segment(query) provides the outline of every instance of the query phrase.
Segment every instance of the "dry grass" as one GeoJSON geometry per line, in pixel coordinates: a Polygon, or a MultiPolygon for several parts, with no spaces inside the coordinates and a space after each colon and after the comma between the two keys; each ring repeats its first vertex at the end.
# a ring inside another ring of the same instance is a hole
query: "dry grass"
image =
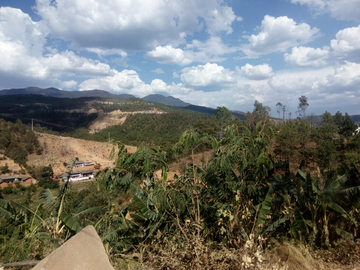
{"type": "Polygon", "coordinates": [[[321,263],[313,258],[307,249],[303,247],[296,247],[288,243],[284,243],[279,245],[271,250],[267,253],[267,259],[263,269],[270,269],[303,270],[314,270],[322,268],[321,263]]]}
{"type": "MultiPolygon", "coordinates": [[[[323,258],[314,258],[314,254],[318,257],[319,254],[311,252],[303,246],[295,246],[289,243],[284,243],[278,244],[271,249],[265,251],[255,245],[246,245],[239,249],[229,249],[215,243],[206,243],[201,239],[193,236],[190,242],[182,241],[176,238],[170,240],[164,239],[155,243],[151,247],[147,246],[141,247],[138,252],[131,255],[125,256],[117,261],[116,265],[122,269],[127,269],[131,270],[140,269],[148,270],[152,269],[183,270],[187,269],[204,270],[318,270],[322,269],[331,270],[351,270],[356,269],[357,264],[350,265],[337,263],[328,263],[323,258]]],[[[336,250],[332,250],[329,254],[321,254],[324,256],[335,256],[336,250]]]]}

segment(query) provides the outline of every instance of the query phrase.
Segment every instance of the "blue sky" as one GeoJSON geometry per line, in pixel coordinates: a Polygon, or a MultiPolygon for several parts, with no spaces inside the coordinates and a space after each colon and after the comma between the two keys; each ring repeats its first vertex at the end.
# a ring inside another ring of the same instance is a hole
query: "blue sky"
{"type": "Polygon", "coordinates": [[[332,113],[339,111],[360,115],[360,0],[186,0],[0,0],[0,89],[20,88],[29,86],[52,87],[73,91],[100,89],[118,94],[125,93],[141,97],[155,93],[173,96],[193,104],[211,107],[224,106],[232,110],[252,111],[255,99],[272,108],[272,116],[277,116],[275,104],[281,102],[294,117],[297,111],[298,99],[301,95],[307,96],[309,105],[307,113],[321,114],[327,110],[332,113]]]}

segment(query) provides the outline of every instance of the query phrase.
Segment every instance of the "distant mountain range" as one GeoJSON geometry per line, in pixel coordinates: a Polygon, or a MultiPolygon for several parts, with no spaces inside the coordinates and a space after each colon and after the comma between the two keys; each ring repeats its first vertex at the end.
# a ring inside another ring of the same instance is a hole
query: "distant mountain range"
{"type": "Polygon", "coordinates": [[[125,94],[117,95],[113,94],[103,90],[96,90],[74,91],[68,91],[60,90],[56,88],[48,88],[44,89],[36,87],[26,87],[28,88],[11,89],[1,90],[0,95],[28,95],[33,94],[53,97],[64,98],[69,98],[92,97],[113,97],[128,98],[135,97],[132,95],[125,94]]]}
{"type": "Polygon", "coordinates": [[[179,107],[185,107],[191,105],[190,103],[183,102],[183,101],[177,98],[170,96],[165,97],[165,96],[157,94],[151,94],[153,95],[149,95],[143,98],[142,99],[148,102],[155,103],[159,103],[164,104],[168,106],[179,107]]]}
{"type": "MultiPolygon", "coordinates": [[[[116,95],[103,90],[96,90],[74,91],[68,91],[62,90],[55,88],[48,88],[44,89],[36,87],[26,87],[28,88],[10,89],[0,90],[0,96],[5,95],[40,95],[52,97],[63,98],[97,97],[124,98],[136,98],[135,96],[128,94],[124,94],[116,95]]],[[[185,102],[177,98],[170,96],[165,96],[157,94],[153,94],[142,98],[144,100],[148,102],[154,103],[158,103],[173,107],[177,107],[181,108],[200,112],[212,115],[212,114],[216,113],[216,109],[202,106],[193,105],[185,102]]],[[[244,113],[236,111],[237,112],[233,111],[233,115],[242,119],[244,114],[244,113]]]]}
{"type": "MultiPolygon", "coordinates": [[[[40,95],[52,97],[63,98],[70,98],[93,97],[123,98],[136,98],[135,96],[128,94],[118,94],[120,95],[113,94],[104,90],[96,90],[74,91],[68,91],[62,90],[55,88],[47,88],[45,89],[37,87],[29,87],[25,88],[11,89],[0,90],[0,96],[5,95],[40,95]]],[[[157,94],[153,94],[142,98],[144,100],[148,102],[154,103],[158,103],[173,107],[177,107],[181,108],[200,112],[211,115],[216,113],[216,109],[202,106],[193,105],[185,102],[177,98],[170,96],[165,96],[157,94]]],[[[245,113],[240,111],[232,111],[233,116],[243,119],[245,113]]],[[[360,115],[352,115],[351,117],[355,123],[360,123],[360,115]]]]}

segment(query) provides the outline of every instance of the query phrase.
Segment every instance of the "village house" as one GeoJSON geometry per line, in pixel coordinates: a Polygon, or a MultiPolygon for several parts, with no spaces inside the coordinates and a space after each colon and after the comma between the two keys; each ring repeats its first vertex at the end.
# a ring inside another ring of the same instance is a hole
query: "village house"
{"type": "Polygon", "coordinates": [[[8,184],[10,184],[14,185],[18,183],[21,185],[27,186],[31,185],[32,181],[31,177],[23,175],[2,175],[4,176],[0,176],[0,187],[3,187],[1,188],[8,186],[8,184]]]}
{"type": "Polygon", "coordinates": [[[77,161],[73,162],[74,161],[70,162],[67,162],[63,164],[69,168],[71,167],[80,168],[87,166],[93,166],[94,164],[93,162],[87,161],[77,161]]]}
{"type": "Polygon", "coordinates": [[[69,173],[64,174],[55,176],[59,179],[63,179],[61,180],[65,181],[69,178],[70,181],[82,181],[89,180],[94,178],[94,171],[92,170],[84,170],[82,171],[74,170],[69,173]]]}

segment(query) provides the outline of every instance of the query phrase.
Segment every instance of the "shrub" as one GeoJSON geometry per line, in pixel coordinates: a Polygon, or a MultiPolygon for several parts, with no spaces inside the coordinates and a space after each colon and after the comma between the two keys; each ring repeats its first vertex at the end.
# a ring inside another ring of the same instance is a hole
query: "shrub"
{"type": "Polygon", "coordinates": [[[39,186],[44,188],[47,189],[54,189],[59,188],[59,181],[57,181],[50,179],[45,179],[43,178],[39,180],[38,184],[39,186]]]}
{"type": "Polygon", "coordinates": [[[36,149],[36,153],[37,155],[41,155],[43,151],[43,148],[39,147],[37,148],[36,149]]]}
{"type": "Polygon", "coordinates": [[[12,185],[10,184],[7,185],[9,186],[4,187],[2,191],[3,194],[10,194],[14,193],[14,189],[12,185]]]}
{"type": "Polygon", "coordinates": [[[101,168],[101,164],[98,163],[94,165],[94,169],[100,169],[101,168]]]}
{"type": "Polygon", "coordinates": [[[2,174],[11,173],[11,169],[10,171],[7,163],[5,165],[0,167],[0,171],[2,174]]]}

